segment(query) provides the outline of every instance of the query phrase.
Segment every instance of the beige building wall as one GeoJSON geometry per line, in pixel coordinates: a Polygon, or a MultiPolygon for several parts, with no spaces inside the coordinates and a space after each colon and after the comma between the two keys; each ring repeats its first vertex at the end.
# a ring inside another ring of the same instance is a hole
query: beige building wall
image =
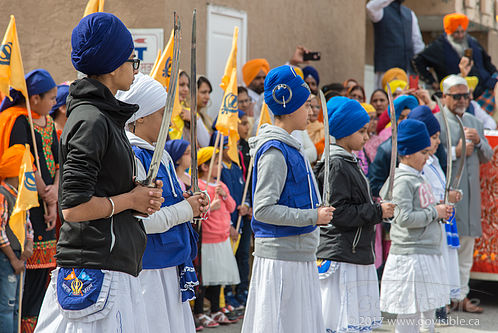
{"type": "MultiPolygon", "coordinates": [[[[248,20],[247,59],[259,57],[267,58],[272,67],[283,64],[292,56],[296,45],[304,45],[310,49],[322,52],[322,60],[313,64],[319,70],[323,84],[354,77],[363,81],[365,54],[365,10],[363,1],[326,0],[293,1],[283,0],[211,0],[210,4],[246,11],[248,20]]],[[[39,67],[45,68],[51,72],[57,82],[74,79],[76,75],[70,60],[70,38],[72,30],[82,16],[87,0],[53,0],[47,1],[25,0],[20,1],[0,0],[0,33],[6,30],[10,13],[16,16],[21,49],[26,72],[39,67]]],[[[169,38],[169,32],[172,27],[173,10],[177,10],[182,20],[182,47],[181,68],[189,68],[191,24],[192,11],[194,7],[198,9],[198,73],[206,72],[206,24],[207,2],[203,0],[106,0],[105,11],[117,15],[130,28],[164,28],[165,38],[169,38]]],[[[226,59],[226,53],[219,56],[226,59]]]]}

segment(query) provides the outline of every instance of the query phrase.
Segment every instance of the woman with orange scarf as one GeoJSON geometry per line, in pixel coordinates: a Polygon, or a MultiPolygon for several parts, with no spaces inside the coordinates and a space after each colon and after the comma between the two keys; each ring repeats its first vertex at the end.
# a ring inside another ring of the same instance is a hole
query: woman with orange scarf
{"type": "MultiPolygon", "coordinates": [[[[39,195],[40,206],[30,209],[30,218],[34,231],[34,239],[33,254],[27,262],[22,309],[22,332],[30,332],[34,331],[45,292],[50,270],[56,267],[54,257],[56,246],[54,226],[55,227],[58,184],[58,142],[53,120],[48,114],[56,102],[57,86],[47,70],[38,69],[28,73],[25,77],[32,113],[34,133],[40,165],[40,169],[35,172],[36,185],[39,195]],[[47,211],[43,210],[43,201],[46,205],[47,211]]],[[[0,155],[9,147],[16,144],[30,144],[32,155],[36,157],[24,95],[15,90],[10,90],[11,99],[5,98],[0,107],[0,155]]]]}

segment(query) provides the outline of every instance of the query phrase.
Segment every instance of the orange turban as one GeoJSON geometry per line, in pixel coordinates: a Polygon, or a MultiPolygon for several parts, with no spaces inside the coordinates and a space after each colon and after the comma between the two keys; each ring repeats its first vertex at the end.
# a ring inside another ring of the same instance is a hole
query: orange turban
{"type": "Polygon", "coordinates": [[[381,82],[383,90],[384,89],[386,89],[387,83],[388,83],[394,80],[399,80],[404,81],[408,83],[408,78],[406,73],[403,69],[395,67],[394,67],[385,72],[382,78],[382,82],[381,82]]]}
{"type": "Polygon", "coordinates": [[[469,23],[469,20],[467,16],[463,14],[459,13],[452,13],[454,14],[449,14],[444,17],[443,21],[444,25],[444,29],[447,35],[449,35],[455,32],[458,27],[461,26],[466,31],[469,23]]]}
{"type": "Polygon", "coordinates": [[[253,59],[245,63],[242,69],[243,79],[247,87],[251,83],[261,70],[262,70],[266,73],[264,74],[268,74],[270,68],[269,64],[267,60],[262,58],[257,58],[259,59],[253,59]]]}
{"type": "MultiPolygon", "coordinates": [[[[20,144],[15,144],[4,151],[4,152],[0,159],[0,177],[1,179],[18,177],[21,166],[22,161],[25,150],[25,146],[20,144]]],[[[31,157],[31,163],[33,163],[34,159],[30,153],[31,157]]]]}

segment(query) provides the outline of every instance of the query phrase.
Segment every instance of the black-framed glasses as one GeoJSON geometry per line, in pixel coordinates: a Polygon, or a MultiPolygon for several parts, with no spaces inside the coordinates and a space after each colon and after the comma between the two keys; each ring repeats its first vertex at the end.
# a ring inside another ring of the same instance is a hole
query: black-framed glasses
{"type": "Polygon", "coordinates": [[[464,98],[466,100],[470,98],[470,94],[468,93],[461,93],[459,94],[447,94],[450,96],[455,100],[461,100],[459,99],[464,98]]]}
{"type": "Polygon", "coordinates": [[[137,58],[133,59],[129,59],[124,62],[131,62],[133,64],[133,68],[134,70],[138,70],[140,66],[140,59],[137,58]]]}

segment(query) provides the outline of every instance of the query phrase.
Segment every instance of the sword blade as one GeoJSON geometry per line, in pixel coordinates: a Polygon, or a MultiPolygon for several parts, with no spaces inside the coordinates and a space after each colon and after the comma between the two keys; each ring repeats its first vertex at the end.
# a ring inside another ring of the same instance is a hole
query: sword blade
{"type": "Polygon", "coordinates": [[[146,186],[155,186],[155,182],[162,158],[166,141],[168,136],[170,123],[173,110],[177,82],[178,78],[180,33],[181,29],[179,18],[175,11],[174,16],[174,44],[172,65],[171,72],[171,76],[168,88],[168,92],[166,102],[165,109],[158,138],[147,176],[143,183],[146,186]]]}
{"type": "Polygon", "coordinates": [[[389,102],[390,114],[392,133],[392,143],[391,160],[389,173],[387,194],[384,200],[388,202],[393,200],[393,192],[395,172],[396,165],[397,159],[397,124],[394,105],[393,100],[392,93],[389,85],[387,85],[388,100],[389,102]]]}
{"type": "Polygon", "coordinates": [[[191,146],[191,189],[193,193],[197,193],[201,191],[198,185],[197,154],[197,100],[196,65],[196,9],[194,9],[193,14],[192,29],[191,52],[191,78],[190,82],[191,102],[191,119],[190,130],[191,138],[190,136],[191,146]]]}
{"type": "MultiPolygon", "coordinates": [[[[462,120],[458,115],[455,115],[459,126],[462,144],[461,154],[459,167],[455,176],[452,183],[452,189],[458,189],[461,179],[466,161],[466,141],[464,127],[462,120]]],[[[451,154],[451,150],[450,153],[448,154],[451,154]]],[[[448,157],[451,158],[451,156],[448,157]]]]}
{"type": "Polygon", "coordinates": [[[328,113],[327,109],[326,100],[323,93],[321,89],[319,89],[319,92],[322,109],[324,122],[325,137],[324,158],[324,166],[325,168],[324,173],[323,190],[322,201],[324,206],[330,206],[330,185],[329,181],[330,165],[330,143],[329,124],[328,113]]]}
{"type": "Polygon", "coordinates": [[[439,98],[435,95],[436,102],[440,110],[441,114],[443,118],[443,124],[445,128],[446,134],[446,138],[447,162],[446,181],[444,197],[444,203],[448,205],[449,192],[451,188],[452,168],[452,161],[451,154],[452,142],[451,133],[448,121],[447,110],[443,108],[439,98]]]}

